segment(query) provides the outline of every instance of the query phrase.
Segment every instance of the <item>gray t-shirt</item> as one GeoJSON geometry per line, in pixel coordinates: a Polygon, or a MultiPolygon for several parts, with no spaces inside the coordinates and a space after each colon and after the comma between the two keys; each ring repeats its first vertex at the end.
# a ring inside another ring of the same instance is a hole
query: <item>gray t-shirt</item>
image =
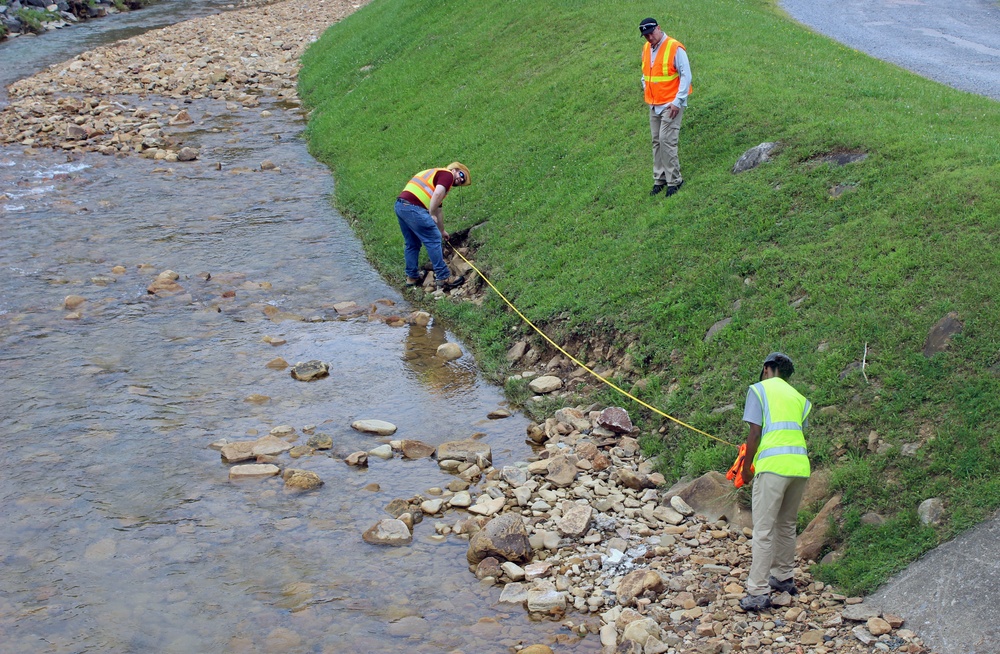
{"type": "Polygon", "coordinates": [[[753,390],[748,388],[747,397],[742,421],[760,426],[763,426],[763,408],[757,395],[753,390]]]}
{"type": "MultiPolygon", "coordinates": [[[[748,388],[747,397],[742,421],[760,426],[763,426],[763,409],[757,394],[750,388],[748,388]]],[[[808,418],[803,423],[803,429],[808,425],[808,418]]]]}

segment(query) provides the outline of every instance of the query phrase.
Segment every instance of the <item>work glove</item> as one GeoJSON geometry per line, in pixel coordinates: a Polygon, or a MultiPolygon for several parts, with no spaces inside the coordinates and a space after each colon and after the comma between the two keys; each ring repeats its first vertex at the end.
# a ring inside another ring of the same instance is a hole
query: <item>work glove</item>
{"type": "MultiPolygon", "coordinates": [[[[745,443],[740,446],[736,459],[734,463],[727,473],[726,479],[733,481],[735,487],[740,488],[750,481],[750,479],[745,479],[743,475],[744,464],[746,456],[746,445],[745,443]]],[[[755,470],[751,463],[751,477],[755,470]]]]}

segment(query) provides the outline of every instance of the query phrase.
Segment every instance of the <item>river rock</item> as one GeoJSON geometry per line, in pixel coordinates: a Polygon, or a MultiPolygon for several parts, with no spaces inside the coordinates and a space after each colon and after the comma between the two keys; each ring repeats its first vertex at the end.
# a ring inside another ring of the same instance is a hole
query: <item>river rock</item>
{"type": "Polygon", "coordinates": [[[524,584],[515,582],[506,584],[499,599],[499,603],[506,603],[518,605],[522,605],[526,602],[528,589],[524,584]]]}
{"type": "Polygon", "coordinates": [[[68,295],[64,300],[63,308],[71,311],[76,309],[82,305],[86,300],[84,297],[77,295],[68,295]]]}
{"type": "Polygon", "coordinates": [[[271,369],[280,370],[288,367],[289,363],[281,357],[278,357],[268,362],[265,367],[271,369]]]}
{"type": "Polygon", "coordinates": [[[172,126],[185,125],[193,123],[194,121],[187,110],[182,110],[169,119],[168,124],[172,126]]]}
{"type": "Polygon", "coordinates": [[[439,461],[450,460],[455,460],[465,462],[477,462],[480,458],[490,463],[492,462],[492,452],[491,447],[487,444],[477,440],[467,439],[468,440],[454,441],[444,443],[438,446],[436,453],[436,457],[439,461]]]}
{"type": "Polygon", "coordinates": [[[655,488],[655,484],[647,475],[638,473],[634,471],[625,468],[617,469],[619,482],[625,486],[634,490],[641,490],[655,488]]]}
{"type": "Polygon", "coordinates": [[[869,632],[876,637],[881,635],[888,634],[892,631],[892,628],[887,621],[879,617],[872,617],[867,620],[866,625],[869,632]]]}
{"type": "Polygon", "coordinates": [[[312,360],[307,362],[299,362],[291,369],[291,376],[300,381],[312,381],[329,375],[329,364],[318,360],[312,360]]]}
{"type": "Polygon", "coordinates": [[[548,583],[541,582],[542,586],[530,589],[527,594],[527,607],[529,612],[538,613],[548,613],[556,611],[562,611],[566,606],[566,593],[558,591],[548,583]]]}
{"type": "Polygon", "coordinates": [[[494,499],[486,495],[480,496],[475,504],[468,507],[468,511],[475,514],[487,516],[491,516],[497,514],[503,507],[507,498],[502,496],[494,499]]]}
{"type": "Polygon", "coordinates": [[[858,604],[846,605],[841,612],[841,617],[846,620],[861,622],[867,622],[871,617],[880,617],[880,612],[878,608],[872,605],[862,602],[858,604]]]}
{"type": "Polygon", "coordinates": [[[368,462],[368,454],[362,451],[358,451],[351,454],[346,457],[345,461],[348,465],[355,466],[367,466],[368,462]]]}
{"type": "Polygon", "coordinates": [[[275,456],[291,450],[293,445],[282,439],[269,435],[254,442],[252,452],[254,456],[275,456]]]}
{"type": "Polygon", "coordinates": [[[443,499],[433,499],[421,502],[420,508],[423,513],[429,515],[433,515],[440,512],[443,504],[443,499]]]}
{"type": "Polygon", "coordinates": [[[572,485],[576,478],[578,470],[575,464],[571,463],[566,456],[560,455],[550,459],[547,468],[547,474],[546,479],[554,485],[558,487],[566,487],[572,485]]]}
{"type": "Polygon", "coordinates": [[[199,158],[199,152],[197,149],[190,147],[182,147],[177,153],[177,160],[183,162],[193,161],[199,158]]]}
{"type": "Polygon", "coordinates": [[[319,450],[327,450],[331,449],[333,445],[333,441],[331,436],[324,434],[316,434],[308,439],[307,445],[312,448],[319,450]]]}
{"type": "Polygon", "coordinates": [[[495,409],[487,414],[487,418],[492,420],[496,420],[508,418],[512,416],[512,412],[508,409],[504,408],[495,409]]]}
{"type": "Polygon", "coordinates": [[[463,353],[461,349],[457,344],[451,343],[444,343],[439,346],[436,351],[436,355],[446,361],[450,361],[458,359],[462,357],[463,353]]]}
{"type": "Polygon", "coordinates": [[[687,504],[680,496],[676,495],[670,498],[670,504],[673,509],[683,516],[691,516],[695,513],[694,509],[687,504]]]}
{"type": "Polygon", "coordinates": [[[242,442],[228,443],[223,445],[220,451],[222,461],[226,463],[235,463],[255,458],[253,450],[256,441],[240,441],[242,442]]]}
{"type": "Polygon", "coordinates": [[[579,538],[586,534],[590,527],[591,520],[593,515],[593,508],[588,504],[581,504],[573,503],[567,508],[564,507],[563,515],[561,519],[557,521],[556,526],[560,533],[568,537],[579,538]]]}
{"type": "Polygon", "coordinates": [[[630,433],[634,428],[627,411],[623,408],[619,407],[610,407],[603,410],[600,414],[597,420],[598,425],[613,432],[621,434],[630,433]]]}
{"type": "Polygon", "coordinates": [[[459,508],[466,508],[472,505],[471,494],[467,491],[463,490],[457,492],[448,502],[449,506],[459,508]]]}
{"type": "Polygon", "coordinates": [[[431,456],[435,451],[434,447],[417,440],[403,439],[400,444],[400,448],[405,458],[410,459],[419,459],[431,456]]]}
{"type": "Polygon", "coordinates": [[[379,545],[399,546],[406,545],[412,542],[412,534],[405,524],[401,521],[397,519],[384,519],[379,521],[362,534],[363,540],[369,543],[379,545]]]}
{"type": "Polygon", "coordinates": [[[233,466],[229,471],[229,476],[230,480],[238,480],[256,478],[261,478],[274,476],[279,474],[280,470],[277,465],[269,464],[245,464],[233,466]]]}
{"type": "Polygon", "coordinates": [[[431,320],[431,316],[429,313],[422,311],[416,311],[411,313],[409,317],[409,322],[415,325],[420,326],[427,326],[431,320]]]}
{"type": "Polygon", "coordinates": [[[467,553],[467,559],[471,565],[476,565],[483,559],[489,556],[493,556],[502,561],[510,561],[516,563],[522,563],[530,560],[532,556],[532,550],[524,524],[520,515],[515,513],[508,513],[493,519],[471,539],[467,553]]]}
{"type": "Polygon", "coordinates": [[[282,475],[283,476],[286,488],[301,490],[312,490],[318,488],[324,484],[321,478],[314,472],[297,469],[286,469],[282,475]]]}
{"type": "Polygon", "coordinates": [[[547,394],[558,390],[563,387],[563,382],[559,377],[548,375],[535,378],[528,384],[531,391],[537,394],[547,394]]]}
{"type": "Polygon", "coordinates": [[[500,472],[500,478],[507,483],[513,488],[518,488],[524,485],[528,480],[527,474],[525,470],[519,467],[511,466],[504,466],[500,472]]]}
{"type": "Polygon", "coordinates": [[[481,561],[476,567],[475,575],[477,579],[481,580],[488,577],[492,577],[494,579],[498,579],[502,576],[503,572],[497,559],[493,557],[487,557],[481,561]]]}
{"type": "Polygon", "coordinates": [[[539,644],[533,644],[518,651],[518,654],[554,654],[553,650],[549,647],[545,645],[539,644]]]}
{"type": "Polygon", "coordinates": [[[624,640],[635,642],[644,646],[650,637],[659,637],[661,630],[659,626],[655,620],[651,618],[644,618],[630,622],[625,628],[622,635],[624,640]]]}
{"type": "Polygon", "coordinates": [[[384,444],[369,450],[368,455],[388,460],[392,458],[393,456],[392,448],[388,444],[384,444]]]}
{"type": "Polygon", "coordinates": [[[627,606],[634,604],[636,598],[641,597],[646,591],[657,593],[661,592],[665,586],[662,578],[657,572],[647,569],[633,570],[620,581],[616,593],[620,605],[627,606]]]}
{"type": "Polygon", "coordinates": [[[351,427],[356,430],[364,433],[368,433],[385,436],[394,434],[398,428],[391,423],[385,421],[373,419],[363,419],[352,422],[351,427]]]}

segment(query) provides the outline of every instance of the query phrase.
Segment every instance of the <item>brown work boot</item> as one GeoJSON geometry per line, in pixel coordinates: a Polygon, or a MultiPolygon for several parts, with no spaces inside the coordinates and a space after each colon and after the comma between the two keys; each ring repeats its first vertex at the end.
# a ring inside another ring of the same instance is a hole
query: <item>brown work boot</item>
{"type": "Polygon", "coordinates": [[[451,290],[460,286],[465,282],[464,276],[452,276],[446,280],[437,280],[436,283],[437,289],[447,291],[451,290]]]}

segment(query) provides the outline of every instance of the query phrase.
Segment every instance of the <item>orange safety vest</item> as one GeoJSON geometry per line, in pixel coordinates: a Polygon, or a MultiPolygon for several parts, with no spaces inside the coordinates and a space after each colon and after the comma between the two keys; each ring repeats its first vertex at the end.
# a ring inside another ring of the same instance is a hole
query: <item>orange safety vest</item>
{"type": "Polygon", "coordinates": [[[412,193],[423,205],[425,209],[429,209],[431,198],[434,192],[435,187],[433,183],[434,176],[439,172],[448,170],[444,168],[433,168],[417,173],[402,190],[412,193]]]}
{"type": "MultiPolygon", "coordinates": [[[[647,42],[644,46],[642,60],[645,102],[651,105],[658,105],[670,103],[675,99],[680,87],[680,76],[675,66],[675,56],[678,48],[684,49],[683,45],[675,39],[668,37],[666,43],[660,46],[654,61],[650,62],[651,45],[647,42]]],[[[694,89],[690,87],[689,93],[694,89]]]]}

